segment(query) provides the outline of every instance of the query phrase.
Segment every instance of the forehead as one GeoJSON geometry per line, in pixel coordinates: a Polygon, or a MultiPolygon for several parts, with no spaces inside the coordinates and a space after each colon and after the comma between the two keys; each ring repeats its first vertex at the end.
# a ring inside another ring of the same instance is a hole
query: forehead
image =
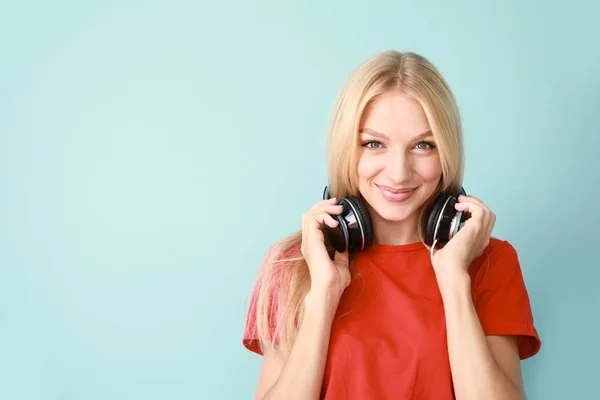
{"type": "Polygon", "coordinates": [[[382,94],[374,99],[366,110],[361,123],[361,130],[368,129],[383,133],[387,136],[392,137],[411,137],[430,130],[430,125],[423,109],[419,102],[405,95],[398,91],[390,91],[382,94]]]}

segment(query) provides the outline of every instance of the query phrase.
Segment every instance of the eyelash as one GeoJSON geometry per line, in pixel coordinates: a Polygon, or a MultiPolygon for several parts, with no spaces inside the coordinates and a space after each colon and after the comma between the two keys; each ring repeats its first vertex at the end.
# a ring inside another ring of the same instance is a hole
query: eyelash
{"type": "MultiPolygon", "coordinates": [[[[419,141],[415,146],[415,147],[421,145],[421,144],[425,144],[429,147],[428,148],[423,150],[432,150],[436,148],[435,144],[431,142],[427,141],[419,141]]],[[[371,144],[376,143],[381,145],[383,144],[379,141],[369,140],[371,141],[367,141],[363,142],[362,146],[368,148],[372,150],[378,150],[378,148],[373,148],[367,147],[371,144]]]]}

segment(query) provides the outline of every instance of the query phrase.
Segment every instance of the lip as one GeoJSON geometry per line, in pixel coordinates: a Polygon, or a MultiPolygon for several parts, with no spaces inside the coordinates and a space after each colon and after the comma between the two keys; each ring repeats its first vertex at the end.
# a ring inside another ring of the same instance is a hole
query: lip
{"type": "Polygon", "coordinates": [[[410,192],[414,190],[416,188],[395,188],[387,186],[382,185],[378,185],[376,184],[380,189],[396,194],[410,192]]]}
{"type": "Polygon", "coordinates": [[[387,186],[381,185],[376,185],[380,192],[383,198],[391,202],[402,202],[406,200],[411,197],[414,193],[416,188],[395,188],[387,186]]]}

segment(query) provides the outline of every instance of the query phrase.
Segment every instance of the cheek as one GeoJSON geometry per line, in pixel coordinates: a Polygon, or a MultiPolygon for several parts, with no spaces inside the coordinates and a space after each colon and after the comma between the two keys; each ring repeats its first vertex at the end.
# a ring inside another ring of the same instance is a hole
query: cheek
{"type": "Polygon", "coordinates": [[[364,180],[369,179],[375,176],[380,168],[375,158],[363,155],[359,160],[357,166],[357,174],[360,180],[364,180]]]}
{"type": "Polygon", "coordinates": [[[422,160],[417,164],[417,170],[422,180],[426,182],[436,182],[436,184],[442,173],[442,169],[441,164],[438,157],[433,157],[428,159],[422,160]]]}

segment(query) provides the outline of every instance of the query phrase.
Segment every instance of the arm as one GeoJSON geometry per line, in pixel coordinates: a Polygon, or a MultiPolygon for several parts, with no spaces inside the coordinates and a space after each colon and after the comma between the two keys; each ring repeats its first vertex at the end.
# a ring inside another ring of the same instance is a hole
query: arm
{"type": "Polygon", "coordinates": [[[261,372],[256,398],[265,400],[280,399],[317,400],[321,394],[323,376],[327,358],[332,324],[342,294],[351,282],[351,274],[349,268],[349,254],[347,250],[341,253],[335,251],[332,258],[328,253],[321,228],[324,223],[332,228],[337,227],[337,222],[329,213],[342,213],[343,207],[336,204],[336,198],[320,201],[303,215],[302,237],[300,248],[310,275],[310,288],[303,301],[303,313],[289,355],[285,360],[277,349],[274,354],[268,354],[261,372]]]}
{"type": "Polygon", "coordinates": [[[445,310],[448,340],[448,348],[453,381],[457,400],[479,399],[518,400],[526,399],[522,381],[519,356],[515,339],[511,336],[490,336],[486,338],[475,309],[470,291],[470,278],[463,268],[455,268],[445,264],[444,269],[457,271],[452,278],[446,280],[447,285],[442,294],[445,310]]]}
{"type": "Polygon", "coordinates": [[[289,355],[286,360],[278,351],[266,354],[262,366],[256,395],[256,399],[269,400],[276,399],[295,400],[293,399],[306,400],[318,399],[320,395],[324,370],[328,351],[331,327],[338,300],[337,296],[331,296],[309,292],[304,301],[305,311],[293,346],[289,355]]]}

